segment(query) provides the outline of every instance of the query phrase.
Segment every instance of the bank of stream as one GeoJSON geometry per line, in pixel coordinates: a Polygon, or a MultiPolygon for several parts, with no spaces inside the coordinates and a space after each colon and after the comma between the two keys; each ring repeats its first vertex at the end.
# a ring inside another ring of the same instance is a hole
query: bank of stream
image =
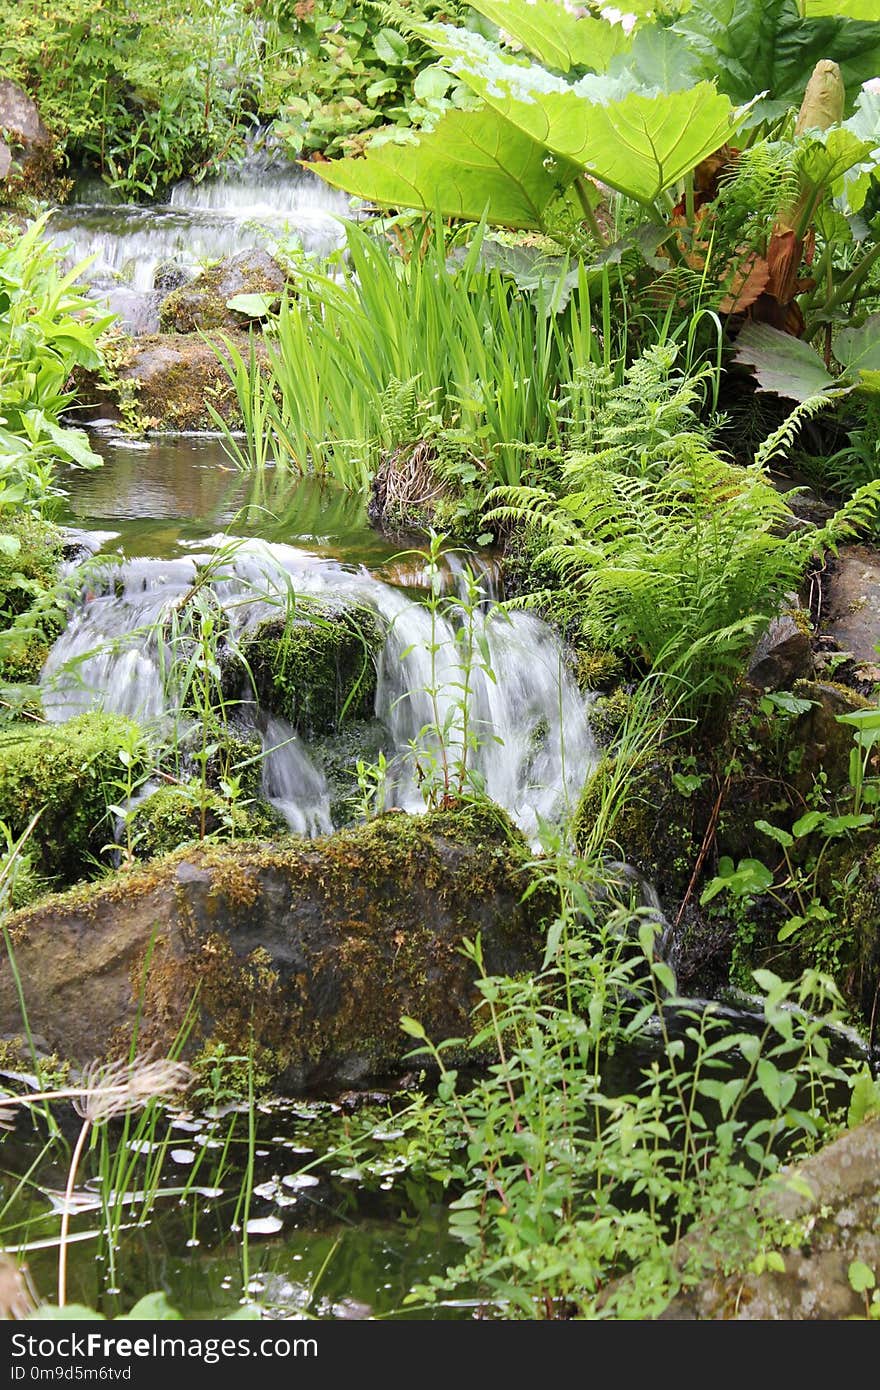
{"type": "MultiPolygon", "coordinates": [[[[210,694],[260,770],[248,793],[273,808],[278,842],[291,832],[319,843],[377,809],[419,814],[455,803],[444,760],[450,747],[521,834],[520,853],[535,852],[543,832],[569,819],[601,751],[591,723],[594,693],[579,686],[557,630],[528,611],[500,612],[501,567],[491,547],[429,557],[422,542],[387,537],[367,523],[364,498],[312,478],[294,479],[273,469],[251,476],[237,472],[219,436],[154,432],[134,439],[104,422],[90,436],[104,467],[63,476],[58,518],[68,535],[66,620],[39,677],[43,713],[57,727],[99,710],[132,720],[166,745],[185,748],[199,718],[189,687],[180,686],[179,654],[206,632],[204,615],[175,648],[170,626],[201,596],[218,638],[202,668],[217,665],[210,694]],[[316,627],[343,636],[330,661],[331,685],[317,686],[319,658],[310,647],[303,670],[317,693],[304,707],[285,671],[289,634],[316,627]],[[260,642],[275,642],[273,662],[260,666],[260,642]]],[[[201,1090],[188,1110],[171,1109],[150,1133],[114,1130],[122,1167],[99,1136],[74,1193],[68,1298],[113,1317],[158,1288],[184,1317],[214,1319],[253,1300],[269,1318],[505,1317],[505,1305],[467,1295],[438,1300],[429,1311],[405,1303],[407,1293],[460,1259],[462,1246],[449,1221],[450,1190],[412,1158],[410,1117],[423,1081],[419,1063],[377,1083],[388,1090],[262,1098],[252,1110],[241,1098],[248,1085],[247,1060],[219,1048],[213,1073],[202,1058],[201,1090]],[[353,1136],[369,1114],[371,1147],[353,1136]],[[238,1094],[223,1089],[234,1074],[238,1094]]],[[[207,261],[260,244],[320,256],[339,244],[340,199],[299,171],[281,176],[270,159],[255,155],[235,177],[196,187],[181,184],[163,208],[138,209],[98,204],[88,189],[50,219],[49,234],[75,258],[94,253],[93,290],[135,335],[156,332],[162,298],[207,261]]],[[[38,1294],[52,1297],[65,1174],[60,1145],[44,1149],[46,1120],[26,1115],[5,1144],[1,1191],[6,1245],[26,1257],[38,1294]]],[[[603,1068],[608,1093],[637,1090],[647,1066],[662,1059],[662,1038],[647,1007],[637,1037],[603,1068]]],[[[128,826],[157,782],[134,782],[115,810],[116,863],[125,862],[128,826]]],[[[746,1001],[728,1008],[728,1027],[747,1038],[764,1023],[746,1001]]],[[[663,926],[659,902],[632,873],[644,920],[663,926]]],[[[840,1034],[841,1052],[859,1062],[868,1055],[855,1035],[840,1034]]],[[[196,882],[202,866],[181,861],[179,883],[196,882]]],[[[54,1040],[36,1037],[35,1047],[51,1054],[54,1040]]]]}

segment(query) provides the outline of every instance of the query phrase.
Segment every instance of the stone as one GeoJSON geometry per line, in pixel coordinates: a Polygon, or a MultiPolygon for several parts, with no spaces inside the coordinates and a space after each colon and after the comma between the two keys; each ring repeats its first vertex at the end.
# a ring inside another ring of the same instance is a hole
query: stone
{"type": "Polygon", "coordinates": [[[797,610],[797,615],[784,613],[772,619],[766,631],[757,643],[749,665],[746,678],[751,685],[763,690],[790,690],[795,680],[812,677],[814,673],[809,618],[804,610],[797,610]]]}
{"type": "Polygon", "coordinates": [[[25,159],[33,153],[35,148],[51,145],[51,135],[41,118],[36,104],[21,87],[10,79],[5,78],[0,81],[0,127],[6,134],[8,140],[20,148],[25,159]]]}
{"type": "Polygon", "coordinates": [[[873,548],[860,543],[841,546],[836,559],[831,565],[823,601],[821,632],[834,638],[839,649],[849,653],[856,664],[866,663],[872,666],[876,663],[880,644],[880,554],[873,548]]]}
{"type": "MultiPolygon", "coordinates": [[[[740,1252],[743,1273],[731,1274],[719,1265],[700,1282],[676,1296],[660,1316],[660,1320],[843,1320],[867,1318],[865,1296],[854,1291],[849,1280],[850,1263],[860,1261],[876,1272],[880,1269],[880,1116],[875,1116],[847,1131],[813,1155],[793,1167],[784,1168],[761,1191],[759,1202],[780,1242],[779,1222],[790,1222],[803,1233],[800,1240],[780,1251],[785,1267],[782,1271],[767,1269],[757,1275],[746,1268],[755,1251],[747,1248],[740,1252]]],[[[701,1249],[707,1234],[698,1230],[687,1237],[685,1245],[689,1251],[701,1249]]],[[[727,1263],[733,1263],[733,1252],[727,1252],[727,1263]]]]}
{"type": "MultiPolygon", "coordinates": [[[[109,388],[97,375],[81,372],[75,374],[77,399],[82,408],[77,411],[78,422],[99,419],[112,422],[123,420],[126,399],[132,403],[142,430],[216,430],[217,426],[207,408],[208,400],[231,428],[241,428],[241,419],[234,390],[228,376],[209,342],[194,334],[157,334],[130,340],[123,360],[115,369],[115,381],[109,388]]],[[[239,338],[237,346],[246,358],[249,351],[247,339],[243,335],[229,334],[231,342],[239,338]]],[[[258,361],[265,362],[267,353],[261,339],[255,339],[254,348],[258,361]]]]}
{"type": "MultiPolygon", "coordinates": [[[[139,1046],[169,1050],[193,1008],[184,1056],[221,1042],[237,1053],[247,1050],[252,1029],[256,1068],[286,1094],[354,1086],[408,1069],[413,1040],[400,1029],[403,1014],[418,1019],[434,1039],[465,1038],[473,1031],[471,1013],[480,1000],[474,966],[461,952],[462,937],[480,934],[487,973],[515,974],[540,968],[544,919],[553,909],[546,890],[522,899],[530,878],[530,849],[502,811],[489,804],[418,816],[393,811],[355,828],[320,839],[185,847],[158,861],[47,899],[9,917],[8,928],[32,1029],[44,1034],[53,1050],[74,1062],[127,1054],[137,1023],[139,1046]]],[[[0,1034],[22,1030],[14,976],[5,958],[0,963],[0,1034]]]]}
{"type": "Polygon", "coordinates": [[[192,333],[220,328],[240,329],[250,321],[257,321],[266,316],[265,312],[242,313],[227,307],[228,301],[239,295],[265,296],[271,299],[280,298],[286,284],[286,276],[275,260],[260,247],[242,252],[201,273],[194,281],[173,290],[161,303],[159,313],[161,331],[168,333],[192,333]]]}
{"type": "Polygon", "coordinates": [[[9,78],[2,78],[0,85],[0,180],[5,181],[4,198],[10,198],[24,194],[42,198],[60,195],[63,180],[59,179],[59,156],[53,136],[42,121],[37,106],[24,89],[9,78]]]}

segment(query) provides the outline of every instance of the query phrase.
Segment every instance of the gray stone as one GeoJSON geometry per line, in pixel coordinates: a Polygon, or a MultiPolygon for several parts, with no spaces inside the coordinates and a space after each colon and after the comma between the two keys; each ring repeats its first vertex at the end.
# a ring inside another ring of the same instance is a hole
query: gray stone
{"type": "Polygon", "coordinates": [[[747,673],[748,682],[760,689],[771,690],[789,690],[796,680],[814,675],[808,616],[804,611],[800,622],[788,612],[774,618],[756,645],[747,673]]]}
{"type": "Polygon", "coordinates": [[[219,328],[240,328],[250,320],[259,321],[266,313],[243,314],[227,307],[228,301],[239,295],[261,295],[272,299],[281,297],[286,284],[286,277],[276,261],[261,248],[253,248],[239,253],[204,272],[192,282],[174,290],[163,301],[160,307],[160,326],[164,332],[187,334],[219,328]]]}
{"type": "Polygon", "coordinates": [[[0,80],[0,126],[12,143],[20,147],[26,157],[37,147],[45,147],[51,143],[51,137],[39,114],[36,104],[18,84],[7,78],[0,80]]]}
{"type": "Polygon", "coordinates": [[[864,544],[850,544],[841,547],[837,558],[832,564],[824,598],[821,631],[835,640],[840,650],[850,653],[857,668],[863,666],[871,669],[870,679],[877,679],[876,668],[880,660],[877,649],[880,644],[880,552],[864,544]]]}

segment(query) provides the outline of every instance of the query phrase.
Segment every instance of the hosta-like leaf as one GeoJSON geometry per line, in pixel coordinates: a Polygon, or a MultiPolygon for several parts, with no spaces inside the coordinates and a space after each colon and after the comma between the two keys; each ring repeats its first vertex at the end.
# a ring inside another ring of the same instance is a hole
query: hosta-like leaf
{"type": "Polygon", "coordinates": [[[579,173],[578,167],[562,159],[548,158],[547,150],[489,108],[472,111],[449,111],[432,132],[423,134],[417,143],[402,145],[388,143],[368,151],[365,158],[339,160],[308,166],[336,188],[382,206],[439,211],[443,216],[479,220],[485,213],[492,224],[517,229],[541,229],[545,210],[562,195],[579,173]]]}
{"type": "Polygon", "coordinates": [[[827,371],[819,355],[804,341],[761,323],[747,323],[736,339],[734,354],[739,363],[753,368],[761,389],[801,402],[813,396],[836,386],[835,380],[827,371]]]}
{"type": "Polygon", "coordinates": [[[604,73],[614,55],[627,52],[631,39],[620,24],[613,25],[604,19],[591,17],[576,18],[554,0],[470,0],[471,6],[518,42],[545,65],[565,73],[576,67],[604,73]]]}
{"type": "Polygon", "coordinates": [[[702,82],[686,91],[652,93],[635,90],[632,76],[590,76],[570,85],[538,65],[510,58],[478,35],[443,25],[420,25],[419,32],[442,56],[455,74],[511,124],[561,158],[577,164],[601,182],[647,205],[730,138],[740,119],[727,98],[717,93],[710,82],[702,82]]]}
{"type": "Polygon", "coordinates": [[[851,105],[859,85],[880,72],[880,23],[866,21],[878,19],[877,9],[863,21],[853,18],[830,16],[802,18],[797,0],[696,0],[671,28],[687,40],[689,48],[702,59],[702,77],[717,79],[718,88],[739,104],[749,100],[756,92],[767,91],[767,97],[753,109],[753,121],[775,119],[791,106],[799,106],[814,66],[822,58],[838,62],[851,105]]]}
{"type": "Polygon", "coordinates": [[[861,326],[844,328],[836,335],[833,346],[834,356],[849,372],[865,370],[875,372],[880,370],[880,312],[869,316],[861,326]]]}

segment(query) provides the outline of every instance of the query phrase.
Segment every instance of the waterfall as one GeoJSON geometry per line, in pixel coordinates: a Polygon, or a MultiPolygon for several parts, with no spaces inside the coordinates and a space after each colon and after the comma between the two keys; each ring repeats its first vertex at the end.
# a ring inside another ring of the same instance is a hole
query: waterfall
{"type": "MultiPolygon", "coordinates": [[[[411,594],[368,573],[291,546],[213,537],[202,553],[168,560],[85,561],[70,623],[52,648],[41,676],[45,714],[58,721],[93,707],[160,724],[179,718],[168,625],[196,584],[209,585],[227,628],[225,641],[233,645],[262,619],[284,613],[292,595],[306,612],[309,601],[366,606],[380,616],[386,636],[379,652],[375,716],[382,728],[389,771],[386,802],[414,812],[425,808],[419,777],[431,763],[441,777],[444,755],[455,769],[464,755],[475,781],[534,839],[541,821],[557,819],[574,804],[595,755],[585,700],[567,669],[561,644],[552,629],[529,612],[506,612],[487,598],[468,610],[451,597],[437,612],[411,594]]],[[[263,790],[297,833],[312,835],[331,830],[330,795],[318,755],[275,710],[257,710],[256,723],[264,748],[263,790]]],[[[461,585],[461,569],[452,567],[450,583],[461,585]]]]}
{"type": "MultiPolygon", "coordinates": [[[[47,227],[47,238],[64,253],[69,265],[94,257],[85,273],[92,295],[120,317],[124,327],[135,334],[158,331],[158,307],[164,295],[156,273],[173,269],[184,280],[197,274],[205,262],[220,260],[259,246],[271,252],[280,244],[298,246],[308,255],[323,259],[343,243],[342,219],[352,214],[348,199],[308,171],[291,162],[254,154],[218,177],[195,184],[186,179],[174,187],[166,205],[141,206],[94,201],[69,204],[52,212],[47,227]]],[[[82,197],[96,197],[85,184],[82,197]]]]}

